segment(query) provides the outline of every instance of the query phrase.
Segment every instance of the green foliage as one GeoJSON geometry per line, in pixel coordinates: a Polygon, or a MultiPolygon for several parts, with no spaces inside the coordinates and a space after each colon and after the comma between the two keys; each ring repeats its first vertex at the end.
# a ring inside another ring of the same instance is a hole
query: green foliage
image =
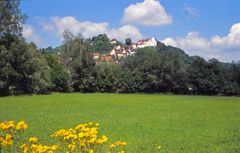
{"type": "Polygon", "coordinates": [[[61,46],[60,46],[53,48],[50,46],[46,48],[42,48],[41,47],[40,52],[45,53],[59,54],[62,52],[63,48],[62,44],[61,46]]]}
{"type": "Polygon", "coordinates": [[[11,54],[6,50],[5,46],[1,45],[0,46],[0,60],[1,58],[0,63],[0,95],[8,95],[9,79],[8,81],[9,77],[8,77],[11,73],[11,66],[10,62],[11,58],[11,54]]]}
{"type": "Polygon", "coordinates": [[[25,21],[26,16],[22,14],[19,8],[20,1],[18,0],[1,0],[0,3],[0,37],[7,36],[21,36],[22,28],[22,26],[25,21]]]}
{"type": "Polygon", "coordinates": [[[96,91],[105,92],[116,92],[118,88],[119,78],[119,66],[115,64],[101,63],[103,64],[98,65],[96,71],[97,69],[96,76],[96,91]]]}
{"type": "Polygon", "coordinates": [[[70,91],[70,76],[68,72],[64,67],[62,63],[60,61],[59,57],[57,55],[48,53],[43,54],[43,55],[48,64],[48,65],[50,68],[51,81],[52,85],[51,90],[54,91],[62,92],[66,92],[70,91]]]}
{"type": "Polygon", "coordinates": [[[222,95],[220,94],[229,95],[238,95],[240,94],[239,89],[240,86],[237,82],[237,78],[236,78],[238,70],[236,69],[232,71],[231,68],[233,68],[235,64],[231,64],[230,68],[228,65],[230,64],[226,64],[222,63],[215,59],[212,59],[207,62],[203,58],[197,57],[190,66],[187,71],[189,82],[193,89],[193,93],[197,94],[214,95],[222,95]]]}
{"type": "Polygon", "coordinates": [[[42,93],[46,93],[49,91],[50,83],[50,72],[45,60],[41,56],[37,51],[36,45],[33,43],[27,44],[21,36],[22,28],[24,21],[24,17],[21,13],[19,7],[19,1],[13,1],[7,0],[5,1],[0,1],[0,23],[0,56],[1,60],[0,65],[0,95],[21,94],[42,93]]]}
{"type": "Polygon", "coordinates": [[[74,91],[88,92],[92,92],[94,88],[93,84],[94,80],[93,76],[95,71],[95,62],[91,55],[92,54],[88,51],[89,49],[89,41],[85,39],[80,35],[75,36],[70,32],[65,30],[64,35],[64,39],[63,52],[61,52],[60,57],[60,58],[62,62],[71,74],[71,80],[74,91]]]}
{"type": "Polygon", "coordinates": [[[206,77],[207,77],[208,74],[207,65],[208,64],[204,59],[199,57],[200,58],[195,59],[191,65],[188,70],[188,75],[190,83],[192,86],[193,92],[197,94],[201,94],[208,93],[208,87],[209,82],[206,77]]]}
{"type": "Polygon", "coordinates": [[[9,50],[4,49],[4,47],[2,44],[0,55],[4,60],[1,63],[1,71],[0,75],[1,81],[1,95],[17,94],[21,94],[25,93],[29,94],[34,93],[45,93],[49,91],[50,83],[50,72],[46,62],[37,51],[35,44],[28,44],[22,40],[17,41],[10,44],[9,50]]]}
{"type": "Polygon", "coordinates": [[[186,65],[190,65],[192,63],[193,59],[193,58],[188,55],[182,50],[179,48],[174,47],[170,46],[167,46],[163,43],[159,42],[158,41],[157,46],[156,48],[159,53],[170,52],[173,54],[177,55],[186,65]]]}
{"type": "Polygon", "coordinates": [[[111,50],[113,49],[113,48],[109,40],[109,39],[106,34],[101,34],[97,36],[92,38],[92,42],[91,51],[103,53],[107,53],[111,50]]]}
{"type": "Polygon", "coordinates": [[[90,54],[88,52],[84,52],[83,57],[84,58],[80,58],[82,59],[78,61],[74,67],[75,72],[74,73],[72,78],[73,80],[73,87],[75,91],[86,92],[93,92],[94,90],[94,80],[95,66],[95,62],[92,58],[90,54]]]}
{"type": "Polygon", "coordinates": [[[186,90],[185,69],[183,62],[178,56],[170,52],[166,52],[158,53],[156,49],[152,47],[149,48],[146,48],[138,49],[136,54],[137,55],[128,57],[124,62],[122,67],[131,71],[133,75],[138,77],[135,77],[136,80],[133,82],[138,82],[136,90],[138,91],[145,92],[170,92],[181,93],[185,91],[186,90]]]}
{"type": "Polygon", "coordinates": [[[121,69],[121,71],[119,71],[118,79],[119,81],[119,92],[128,93],[134,93],[139,91],[139,87],[141,83],[141,78],[139,74],[134,71],[132,71],[128,69],[121,69]]]}
{"type": "Polygon", "coordinates": [[[239,95],[240,91],[240,89],[239,84],[238,84],[234,82],[233,83],[231,82],[225,82],[225,84],[227,85],[223,86],[222,90],[222,94],[228,96],[239,95]]]}
{"type": "Polygon", "coordinates": [[[132,42],[131,38],[126,38],[125,40],[125,44],[129,46],[133,43],[132,42]]]}
{"type": "MultiPolygon", "coordinates": [[[[63,32],[64,41],[63,45],[55,48],[49,47],[38,50],[34,43],[27,44],[22,37],[22,29],[25,19],[19,8],[19,0],[5,0],[0,2],[0,95],[46,93],[54,91],[66,92],[72,90],[82,92],[147,92],[151,93],[156,92],[183,94],[225,95],[240,95],[240,63],[222,63],[215,59],[207,61],[199,57],[189,57],[183,50],[158,42],[157,47],[148,47],[137,49],[135,56],[130,56],[118,63],[104,63],[96,65],[92,55],[92,51],[106,54],[113,48],[106,34],[99,35],[90,39],[85,39],[81,34],[75,35],[68,31],[63,32]]],[[[132,43],[131,38],[127,38],[125,42],[128,46],[132,43]]],[[[116,45],[120,44],[124,47],[127,47],[117,41],[116,45]]]]}

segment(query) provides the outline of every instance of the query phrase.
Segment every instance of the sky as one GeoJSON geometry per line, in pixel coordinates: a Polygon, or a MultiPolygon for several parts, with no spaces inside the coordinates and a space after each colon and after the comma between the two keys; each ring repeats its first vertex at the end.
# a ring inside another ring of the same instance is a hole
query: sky
{"type": "Polygon", "coordinates": [[[188,54],[201,56],[207,59],[216,58],[224,62],[240,61],[240,1],[238,0],[159,0],[95,0],[22,0],[20,6],[23,13],[29,16],[24,26],[23,35],[28,42],[33,41],[40,47],[46,47],[50,46],[55,47],[61,45],[63,41],[62,34],[63,30],[68,30],[75,34],[81,33],[86,38],[92,37],[105,32],[109,38],[115,38],[123,42],[126,38],[130,37],[134,42],[140,39],[154,37],[165,44],[181,48],[188,54]]]}

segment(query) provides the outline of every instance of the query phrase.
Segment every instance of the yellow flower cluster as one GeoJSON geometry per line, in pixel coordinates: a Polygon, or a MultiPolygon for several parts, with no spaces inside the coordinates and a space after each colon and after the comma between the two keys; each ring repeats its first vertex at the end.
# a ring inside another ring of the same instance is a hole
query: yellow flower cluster
{"type": "Polygon", "coordinates": [[[5,122],[0,122],[0,130],[5,130],[14,129],[15,128],[17,130],[23,130],[29,127],[28,126],[24,121],[21,121],[16,124],[15,123],[14,121],[7,121],[5,122]]]}
{"type": "Polygon", "coordinates": [[[38,140],[38,138],[34,137],[30,137],[29,140],[30,143],[36,143],[38,140]]]}
{"type": "Polygon", "coordinates": [[[28,128],[28,125],[23,121],[19,121],[21,122],[18,122],[16,126],[16,130],[22,130],[28,128]]]}
{"type": "MultiPolygon", "coordinates": [[[[58,144],[50,145],[43,145],[39,143],[37,137],[30,137],[27,143],[24,143],[25,138],[22,137],[24,130],[29,127],[24,121],[16,122],[16,125],[14,121],[7,121],[5,122],[0,122],[0,152],[17,152],[21,151],[23,153],[53,153],[57,152],[74,153],[94,153],[107,152],[109,149],[107,142],[108,142],[108,136],[104,135],[99,136],[99,123],[92,123],[92,122],[85,124],[79,124],[74,128],[66,129],[62,129],[55,132],[50,136],[60,140],[58,144]]],[[[123,147],[127,145],[127,142],[118,141],[110,145],[110,151],[107,153],[126,153],[123,147]]]]}
{"type": "Polygon", "coordinates": [[[7,133],[5,137],[0,136],[0,141],[1,145],[5,147],[5,146],[10,145],[14,144],[13,143],[13,139],[12,135],[8,134],[7,133]]]}
{"type": "Polygon", "coordinates": [[[15,122],[13,121],[8,121],[6,122],[0,122],[0,129],[2,130],[6,130],[11,129],[15,127],[15,122]]]}
{"type": "Polygon", "coordinates": [[[59,149],[60,148],[56,145],[53,145],[51,146],[39,144],[37,143],[38,139],[36,137],[32,137],[30,138],[29,139],[29,144],[24,144],[20,146],[22,147],[20,147],[22,151],[22,153],[53,153],[59,149]]]}
{"type": "Polygon", "coordinates": [[[14,134],[19,133],[19,134],[23,132],[28,126],[24,121],[21,121],[16,124],[15,123],[14,121],[6,121],[4,122],[0,122],[0,148],[5,147],[11,145],[15,144],[14,143],[15,137],[14,139],[14,134]]]}
{"type": "Polygon", "coordinates": [[[57,131],[51,135],[51,137],[55,137],[60,139],[63,143],[62,148],[67,144],[67,151],[72,152],[76,152],[74,151],[79,150],[82,152],[87,152],[92,153],[97,146],[100,147],[105,143],[108,141],[108,137],[104,135],[103,135],[100,137],[98,137],[99,123],[95,123],[89,122],[91,123],[84,124],[80,124],[75,127],[76,128],[71,128],[67,130],[63,129],[57,131]]]}
{"type": "Polygon", "coordinates": [[[115,152],[120,153],[125,153],[125,149],[124,151],[123,148],[120,147],[127,146],[127,143],[123,141],[118,141],[112,144],[110,144],[110,152],[109,153],[115,152]]]}
{"type": "Polygon", "coordinates": [[[114,148],[118,146],[126,146],[128,144],[126,142],[118,141],[110,145],[110,148],[114,148]]]}

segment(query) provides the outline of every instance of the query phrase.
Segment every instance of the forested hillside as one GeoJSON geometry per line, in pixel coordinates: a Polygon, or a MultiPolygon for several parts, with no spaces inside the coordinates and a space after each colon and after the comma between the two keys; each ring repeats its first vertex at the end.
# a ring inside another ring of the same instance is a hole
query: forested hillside
{"type": "MultiPolygon", "coordinates": [[[[192,57],[187,55],[183,50],[171,46],[167,46],[160,42],[158,42],[156,47],[148,47],[133,49],[135,54],[128,56],[117,61],[96,61],[93,57],[93,52],[98,52],[104,55],[109,54],[109,51],[115,47],[105,33],[92,38],[86,39],[81,34],[75,35],[68,31],[63,32],[64,41],[61,46],[54,48],[51,47],[39,49],[34,42],[28,43],[22,36],[22,26],[25,20],[25,17],[18,8],[19,4],[17,1],[2,1],[0,7],[0,16],[1,20],[0,29],[0,96],[24,94],[36,94],[49,93],[53,91],[62,92],[133,92],[164,93],[187,94],[212,95],[240,95],[240,62],[223,63],[215,59],[206,60],[197,56],[192,57]]],[[[132,42],[128,37],[125,44],[118,42],[116,44],[129,49],[132,42]]]]}

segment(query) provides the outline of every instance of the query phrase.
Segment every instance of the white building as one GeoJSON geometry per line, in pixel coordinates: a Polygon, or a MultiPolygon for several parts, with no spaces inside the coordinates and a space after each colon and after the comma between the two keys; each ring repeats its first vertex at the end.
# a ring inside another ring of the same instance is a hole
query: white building
{"type": "Polygon", "coordinates": [[[117,44],[117,40],[114,38],[109,42],[112,44],[117,44]]]}
{"type": "Polygon", "coordinates": [[[137,48],[137,44],[133,43],[132,43],[131,47],[133,48],[131,49],[136,49],[137,48]]]}
{"type": "Polygon", "coordinates": [[[136,44],[136,48],[152,47],[158,46],[157,45],[157,40],[153,37],[149,39],[139,40],[136,44]]]}
{"type": "MultiPolygon", "coordinates": [[[[157,45],[157,40],[153,37],[149,39],[146,39],[140,40],[136,43],[132,43],[132,45],[127,47],[124,47],[120,45],[115,45],[115,46],[110,52],[109,50],[109,54],[116,60],[119,60],[131,55],[134,55],[135,53],[135,49],[139,48],[150,47],[156,47],[157,45]]],[[[113,39],[112,42],[116,41],[117,43],[117,40],[115,39],[113,39]]],[[[111,43],[114,44],[116,43],[111,43]]]]}

